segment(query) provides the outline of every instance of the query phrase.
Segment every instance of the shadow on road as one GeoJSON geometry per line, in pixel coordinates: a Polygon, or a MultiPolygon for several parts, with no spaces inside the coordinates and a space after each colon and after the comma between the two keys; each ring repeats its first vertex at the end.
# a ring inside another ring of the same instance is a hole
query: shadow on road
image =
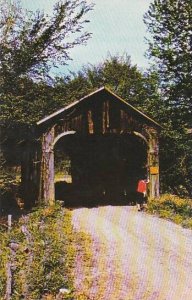
{"type": "Polygon", "coordinates": [[[137,198],[137,192],[125,190],[112,186],[108,186],[107,188],[99,187],[78,186],[73,185],[72,183],[68,183],[64,181],[60,181],[55,184],[55,196],[56,200],[64,201],[64,207],[89,207],[102,206],[111,205],[116,206],[135,205],[137,198]]]}

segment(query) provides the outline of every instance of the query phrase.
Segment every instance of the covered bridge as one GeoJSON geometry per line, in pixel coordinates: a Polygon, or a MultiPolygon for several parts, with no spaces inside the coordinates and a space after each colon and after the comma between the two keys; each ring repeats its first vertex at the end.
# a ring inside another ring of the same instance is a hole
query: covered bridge
{"type": "Polygon", "coordinates": [[[48,204],[54,203],[55,199],[54,166],[54,150],[58,143],[62,144],[63,149],[71,159],[71,170],[73,191],[90,191],[89,202],[94,195],[99,200],[101,197],[111,199],[113,203],[122,197],[127,201],[131,201],[135,196],[138,179],[149,178],[148,195],[151,198],[159,196],[159,156],[158,133],[160,129],[160,125],[156,122],[109,90],[108,88],[102,87],[94,92],[44,118],[37,122],[36,135],[33,142],[26,143],[23,150],[22,171],[22,189],[25,202],[32,205],[36,202],[48,204]]]}

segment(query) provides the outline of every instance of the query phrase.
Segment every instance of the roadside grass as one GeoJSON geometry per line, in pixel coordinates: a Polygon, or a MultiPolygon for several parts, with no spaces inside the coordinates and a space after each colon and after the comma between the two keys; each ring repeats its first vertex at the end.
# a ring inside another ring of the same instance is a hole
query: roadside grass
{"type": "Polygon", "coordinates": [[[68,183],[72,183],[72,179],[71,175],[65,174],[62,173],[64,172],[56,172],[55,175],[54,181],[56,182],[60,181],[64,181],[68,183]]]}
{"type": "Polygon", "coordinates": [[[84,250],[89,248],[90,242],[89,237],[84,234],[74,233],[71,223],[71,211],[60,207],[60,205],[54,205],[56,206],[37,209],[31,213],[23,216],[14,224],[12,229],[8,233],[6,227],[0,227],[0,299],[4,299],[6,292],[6,286],[8,281],[7,270],[10,265],[12,278],[11,283],[12,288],[11,293],[11,299],[15,300],[26,299],[36,300],[43,299],[59,299],[74,299],[74,275],[75,259],[78,251],[82,251],[85,261],[90,262],[91,258],[90,251],[84,250]],[[64,293],[61,298],[58,298],[59,290],[64,288],[69,293],[64,293]]]}
{"type": "Polygon", "coordinates": [[[168,194],[164,194],[158,199],[153,199],[149,201],[148,202],[147,212],[154,214],[157,214],[159,217],[167,219],[172,221],[183,226],[184,227],[192,229],[192,199],[188,199],[180,198],[179,196],[168,194]]]}

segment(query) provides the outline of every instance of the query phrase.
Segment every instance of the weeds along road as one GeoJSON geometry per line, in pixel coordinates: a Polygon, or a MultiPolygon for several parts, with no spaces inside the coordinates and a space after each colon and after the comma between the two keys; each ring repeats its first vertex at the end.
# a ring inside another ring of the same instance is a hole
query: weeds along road
{"type": "Polygon", "coordinates": [[[145,299],[154,300],[192,300],[192,232],[168,221],[136,211],[137,208],[121,206],[105,206],[96,208],[82,208],[73,210],[72,215],[73,225],[76,231],[88,233],[92,240],[90,252],[92,253],[92,258],[89,264],[85,262],[81,253],[77,254],[75,275],[76,279],[75,283],[77,294],[77,299],[104,300],[141,300],[145,299]]]}

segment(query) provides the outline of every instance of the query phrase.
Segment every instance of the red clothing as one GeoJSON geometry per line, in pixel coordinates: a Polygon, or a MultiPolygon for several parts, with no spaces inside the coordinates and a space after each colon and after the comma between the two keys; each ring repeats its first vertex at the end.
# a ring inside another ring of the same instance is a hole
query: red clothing
{"type": "Polygon", "coordinates": [[[137,188],[137,192],[142,193],[146,193],[147,189],[147,184],[146,180],[139,180],[137,188]]]}

